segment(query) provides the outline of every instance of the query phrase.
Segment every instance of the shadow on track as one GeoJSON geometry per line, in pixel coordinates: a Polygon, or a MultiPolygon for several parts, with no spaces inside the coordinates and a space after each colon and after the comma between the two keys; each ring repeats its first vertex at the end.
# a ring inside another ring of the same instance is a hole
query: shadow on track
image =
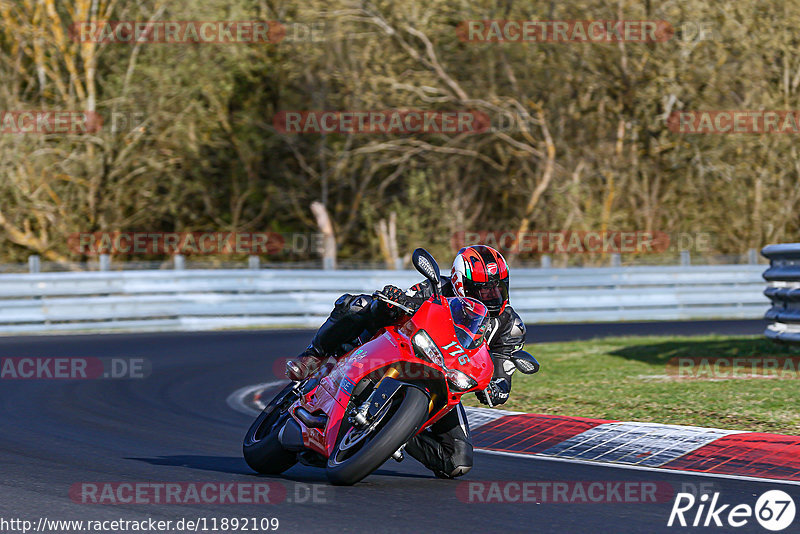
{"type": "MultiPolygon", "coordinates": [[[[284,474],[275,476],[268,476],[260,475],[252,471],[241,457],[189,455],[177,455],[175,456],[163,456],[152,458],[129,457],[124,459],[148,463],[152,465],[161,466],[184,467],[198,470],[289,480],[297,482],[327,482],[323,468],[294,468],[284,474]]],[[[371,475],[375,475],[402,478],[427,479],[436,479],[433,475],[404,472],[385,468],[380,468],[371,475]]]]}
{"type": "Polygon", "coordinates": [[[153,458],[142,458],[130,457],[125,459],[149,463],[151,465],[184,467],[201,470],[237,474],[253,474],[253,472],[247,465],[242,457],[209,456],[193,455],[178,455],[176,456],[164,456],[153,458]]]}

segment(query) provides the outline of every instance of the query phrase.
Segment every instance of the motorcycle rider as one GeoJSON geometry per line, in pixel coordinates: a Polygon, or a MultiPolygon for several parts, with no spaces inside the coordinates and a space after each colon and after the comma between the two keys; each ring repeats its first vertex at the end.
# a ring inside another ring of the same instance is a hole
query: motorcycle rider
{"type": "MultiPolygon", "coordinates": [[[[475,393],[481,403],[494,406],[506,403],[511,389],[511,377],[516,369],[509,356],[523,347],[526,329],[521,319],[509,304],[509,272],[507,263],[499,251],[484,245],[474,245],[460,249],[454,260],[450,277],[442,281],[441,294],[446,297],[471,297],[483,302],[490,314],[486,335],[488,348],[494,363],[494,375],[487,390],[475,393]]],[[[343,294],[335,303],[333,311],[315,335],[310,345],[297,359],[287,362],[287,376],[293,380],[303,380],[317,371],[329,355],[341,355],[371,338],[377,330],[395,321],[399,315],[397,309],[392,309],[384,302],[367,295],[343,294]]],[[[405,446],[406,451],[441,478],[453,478],[467,473],[472,467],[473,450],[466,415],[460,403],[456,408],[425,431],[411,439],[405,446]]],[[[381,292],[391,300],[414,309],[432,295],[431,283],[426,280],[413,286],[406,293],[394,286],[386,286],[381,292]]]]}

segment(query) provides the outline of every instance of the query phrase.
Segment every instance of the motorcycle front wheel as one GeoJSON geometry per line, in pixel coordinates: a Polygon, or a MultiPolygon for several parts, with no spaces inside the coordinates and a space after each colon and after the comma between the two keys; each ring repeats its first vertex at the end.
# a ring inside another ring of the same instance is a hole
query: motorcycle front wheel
{"type": "Polygon", "coordinates": [[[297,461],[296,453],[283,449],[278,439],[278,434],[290,416],[287,410],[295,398],[292,394],[293,384],[289,383],[264,409],[248,430],[243,442],[243,455],[248,465],[254,470],[263,474],[280,474],[295,465],[297,461]]]}
{"type": "Polygon", "coordinates": [[[366,428],[360,428],[350,425],[342,432],[335,448],[328,460],[326,474],[331,483],[337,485],[351,485],[357,483],[381,466],[392,454],[413,437],[428,417],[429,397],[416,387],[406,387],[397,394],[366,428]]]}

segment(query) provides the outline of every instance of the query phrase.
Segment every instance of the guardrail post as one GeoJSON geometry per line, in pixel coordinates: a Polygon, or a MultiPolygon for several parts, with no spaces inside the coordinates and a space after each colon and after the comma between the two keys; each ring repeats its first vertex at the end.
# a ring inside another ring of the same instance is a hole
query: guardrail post
{"type": "Polygon", "coordinates": [[[99,267],[100,271],[109,271],[110,269],[111,260],[110,255],[106,254],[101,254],[99,257],[99,267]]]}
{"type": "Polygon", "coordinates": [[[681,250],[680,253],[680,265],[683,266],[690,266],[691,264],[691,255],[689,251],[687,250],[681,250]]]}
{"type": "Polygon", "coordinates": [[[250,255],[248,258],[248,268],[252,270],[256,270],[260,269],[260,259],[258,256],[254,255],[250,255]]]}
{"type": "Polygon", "coordinates": [[[546,269],[547,269],[551,268],[552,262],[551,256],[546,254],[541,256],[541,268],[546,269]]]}
{"type": "Polygon", "coordinates": [[[621,267],[621,254],[617,253],[612,253],[610,258],[612,267],[621,267]]]}
{"type": "Polygon", "coordinates": [[[173,256],[174,268],[176,270],[184,270],[185,266],[185,258],[186,257],[181,254],[176,254],[173,256]]]}
{"type": "Polygon", "coordinates": [[[748,264],[753,265],[759,264],[758,263],[758,251],[752,248],[748,250],[748,264]]]}
{"type": "Polygon", "coordinates": [[[29,272],[33,274],[34,273],[40,273],[41,265],[40,256],[36,255],[31,255],[28,259],[29,272]]]}

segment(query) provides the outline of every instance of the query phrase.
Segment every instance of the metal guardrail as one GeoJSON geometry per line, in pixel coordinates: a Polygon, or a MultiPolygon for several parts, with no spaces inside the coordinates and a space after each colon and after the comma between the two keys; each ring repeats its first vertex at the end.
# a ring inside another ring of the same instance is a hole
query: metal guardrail
{"type": "MultiPolygon", "coordinates": [[[[317,327],[322,323],[341,293],[369,293],[390,283],[406,288],[422,279],[415,271],[387,271],[383,270],[341,271],[263,269],[259,270],[178,270],[16,274],[0,274],[0,333],[83,330],[107,330],[198,329],[257,326],[288,326],[317,327]]],[[[762,265],[729,265],[721,266],[682,266],[546,269],[514,269],[510,301],[526,322],[562,322],[648,320],[682,320],[706,318],[760,318],[767,302],[763,295],[762,265]]]]}
{"type": "Polygon", "coordinates": [[[772,305],[765,315],[765,319],[772,321],[765,330],[765,335],[773,341],[800,344],[800,243],[769,245],[762,250],[762,255],[770,260],[770,266],[763,274],[763,278],[768,282],[768,286],[764,293],[771,301],[772,305]]]}

